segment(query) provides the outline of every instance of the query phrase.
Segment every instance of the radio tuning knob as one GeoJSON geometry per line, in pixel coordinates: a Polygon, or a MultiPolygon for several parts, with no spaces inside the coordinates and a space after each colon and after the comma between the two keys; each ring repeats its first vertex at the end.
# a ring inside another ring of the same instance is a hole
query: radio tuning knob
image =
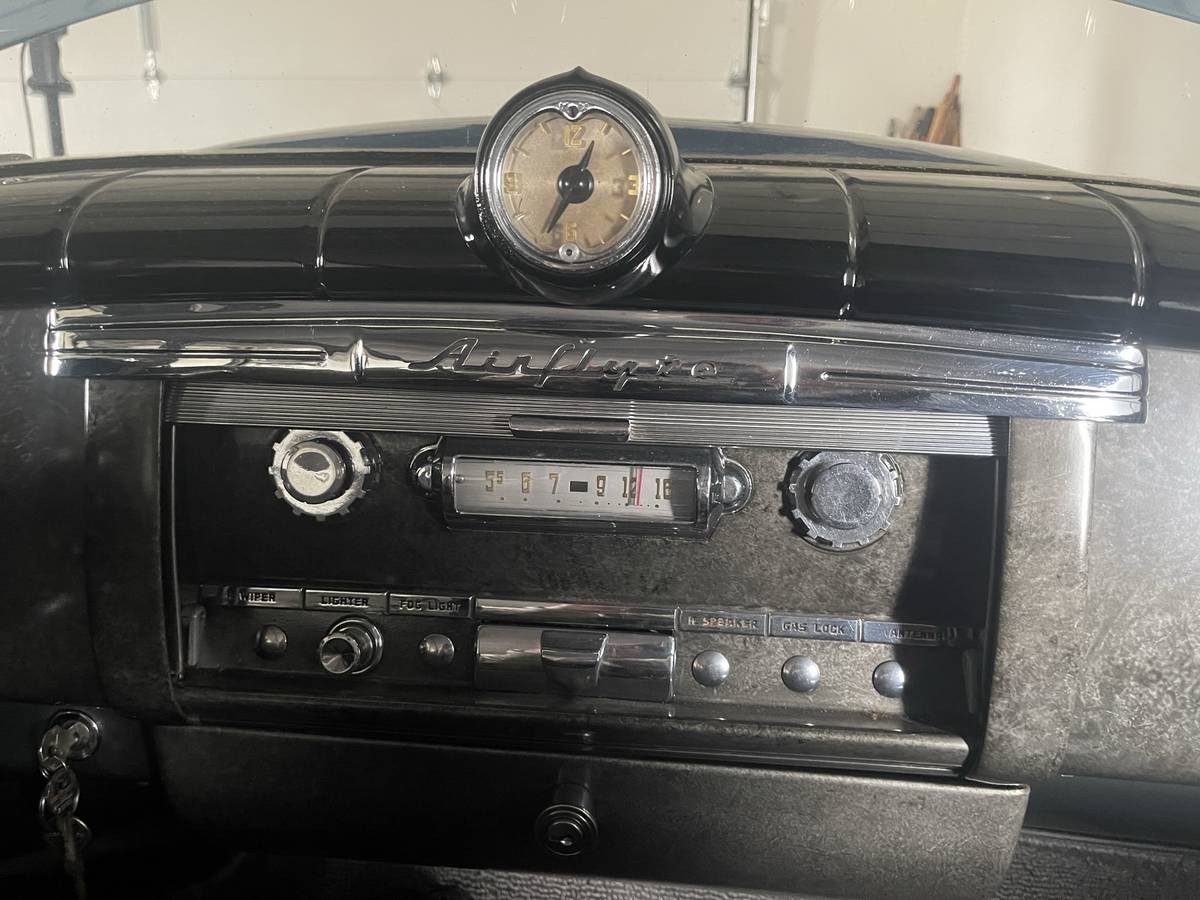
{"type": "Polygon", "coordinates": [[[340,621],[320,640],[318,647],[318,658],[322,667],[329,673],[337,675],[352,675],[366,673],[379,662],[382,654],[383,638],[377,627],[366,619],[348,618],[340,621]]]}
{"type": "Polygon", "coordinates": [[[378,459],[362,444],[341,431],[290,430],[274,447],[274,455],[269,471],[276,485],[276,495],[290,505],[296,514],[309,515],[320,521],[330,515],[345,514],[352,503],[367,491],[368,483],[376,479],[378,474],[378,459]]]}
{"type": "Polygon", "coordinates": [[[821,451],[802,455],[794,460],[785,482],[785,507],[805,540],[822,549],[841,551],[855,550],[875,542],[886,533],[892,514],[902,501],[902,481],[896,462],[888,454],[861,452],[821,451]]]}

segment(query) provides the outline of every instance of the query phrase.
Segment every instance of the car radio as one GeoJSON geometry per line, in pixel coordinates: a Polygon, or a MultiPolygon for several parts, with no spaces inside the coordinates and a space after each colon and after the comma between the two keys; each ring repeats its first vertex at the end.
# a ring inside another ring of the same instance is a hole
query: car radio
{"type": "Polygon", "coordinates": [[[632,704],[639,714],[714,721],[738,718],[804,722],[829,716],[957,731],[978,712],[979,648],[986,622],[998,463],[996,456],[746,445],[710,446],[632,443],[618,422],[588,416],[516,417],[509,438],[485,438],[416,430],[280,428],[201,421],[184,394],[221,388],[196,382],[171,388],[176,565],[186,652],[181,662],[184,683],[261,691],[331,692],[381,702],[407,697],[448,706],[539,702],[564,711],[601,703],[632,704]]]}

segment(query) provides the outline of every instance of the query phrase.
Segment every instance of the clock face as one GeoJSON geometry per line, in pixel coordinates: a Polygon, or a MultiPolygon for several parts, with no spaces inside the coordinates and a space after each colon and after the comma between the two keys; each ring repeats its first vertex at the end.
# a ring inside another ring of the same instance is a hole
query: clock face
{"type": "Polygon", "coordinates": [[[635,121],[599,109],[576,106],[561,104],[577,114],[571,118],[556,108],[538,110],[509,129],[507,138],[497,144],[491,197],[492,212],[519,252],[540,262],[562,266],[601,265],[613,259],[645,233],[653,213],[657,191],[657,167],[648,137],[635,121]]]}

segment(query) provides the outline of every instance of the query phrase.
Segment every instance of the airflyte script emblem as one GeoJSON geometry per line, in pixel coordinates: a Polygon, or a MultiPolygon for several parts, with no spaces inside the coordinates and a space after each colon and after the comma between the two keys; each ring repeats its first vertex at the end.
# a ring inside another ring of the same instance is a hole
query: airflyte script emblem
{"type": "Polygon", "coordinates": [[[595,348],[584,342],[568,342],[560,344],[549,353],[544,364],[535,364],[533,354],[519,354],[506,361],[501,360],[501,351],[492,350],[479,362],[471,362],[478,349],[479,339],[465,338],[453,342],[429,359],[408,363],[410,371],[427,371],[442,370],[456,373],[525,376],[535,376],[534,386],[543,388],[551,378],[579,378],[611,381],[614,391],[621,391],[629,383],[642,380],[676,379],[713,380],[718,374],[718,363],[710,360],[689,362],[672,356],[663,356],[651,362],[609,359],[601,361],[596,355],[595,348]]]}

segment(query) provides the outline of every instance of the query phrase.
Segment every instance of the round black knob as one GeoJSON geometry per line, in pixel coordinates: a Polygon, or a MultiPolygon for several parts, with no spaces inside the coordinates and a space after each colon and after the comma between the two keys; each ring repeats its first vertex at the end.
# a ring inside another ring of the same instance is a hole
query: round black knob
{"type": "Polygon", "coordinates": [[[378,663],[382,653],[382,635],[376,627],[366,619],[350,618],[337,623],[318,645],[318,658],[322,667],[329,673],[337,675],[354,675],[368,671],[378,663]]]}
{"type": "Polygon", "coordinates": [[[823,549],[841,551],[858,549],[874,542],[886,533],[892,514],[902,500],[902,484],[898,467],[891,457],[881,453],[821,451],[800,456],[793,463],[785,483],[785,503],[788,513],[806,540],[823,549]]]}
{"type": "Polygon", "coordinates": [[[425,636],[419,644],[418,649],[420,655],[425,664],[433,668],[445,668],[451,665],[455,657],[455,647],[453,641],[446,635],[436,633],[425,636]]]}
{"type": "Polygon", "coordinates": [[[597,823],[591,811],[590,795],[585,787],[575,784],[561,784],[556,791],[553,802],[539,815],[535,823],[535,839],[545,850],[558,856],[570,857],[578,855],[594,847],[598,842],[599,835],[597,823]]]}
{"type": "Polygon", "coordinates": [[[270,624],[264,626],[256,633],[255,642],[255,648],[258,655],[265,659],[278,659],[286,653],[288,641],[288,637],[286,631],[278,625],[270,624]]]}

